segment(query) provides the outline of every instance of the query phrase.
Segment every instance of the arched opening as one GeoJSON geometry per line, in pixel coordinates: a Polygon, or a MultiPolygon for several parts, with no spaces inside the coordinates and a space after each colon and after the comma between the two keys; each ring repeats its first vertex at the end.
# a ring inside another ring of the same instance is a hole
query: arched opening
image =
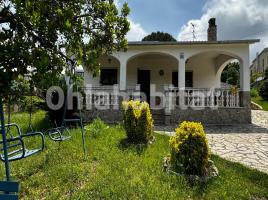
{"type": "MultiPolygon", "coordinates": [[[[165,86],[170,85],[179,79],[173,76],[175,73],[178,74],[178,66],[179,64],[177,59],[173,56],[168,54],[155,52],[150,53],[144,53],[136,55],[130,58],[127,63],[127,86],[131,86],[138,85],[140,86],[140,91],[146,94],[148,103],[152,100],[149,96],[153,96],[152,92],[164,92],[165,86]],[[150,85],[152,85],[154,91],[151,91],[150,85]]],[[[160,99],[156,98],[156,104],[159,104],[160,99]]]]}
{"type": "Polygon", "coordinates": [[[204,52],[196,54],[187,59],[186,64],[186,70],[193,72],[193,88],[230,88],[231,85],[235,85],[239,86],[240,74],[240,65],[242,65],[241,59],[237,56],[233,54],[227,52],[215,51],[211,51],[207,52],[204,52]]]}

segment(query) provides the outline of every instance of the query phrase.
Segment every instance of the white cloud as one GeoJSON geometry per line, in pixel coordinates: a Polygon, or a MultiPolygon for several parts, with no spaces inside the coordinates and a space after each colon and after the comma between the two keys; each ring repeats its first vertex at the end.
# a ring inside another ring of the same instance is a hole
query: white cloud
{"type": "Polygon", "coordinates": [[[191,22],[197,27],[195,28],[197,40],[207,40],[207,33],[208,21],[211,17],[215,17],[217,19],[218,31],[218,40],[233,39],[243,39],[256,38],[261,39],[261,43],[252,46],[251,51],[251,59],[255,56],[257,51],[261,51],[264,47],[268,46],[268,0],[208,0],[203,10],[203,14],[200,19],[191,20],[185,25],[181,28],[177,37],[178,40],[192,40],[192,29],[191,22]]]}
{"type": "MultiPolygon", "coordinates": [[[[130,30],[127,35],[126,38],[127,36],[128,41],[140,41],[147,35],[148,35],[146,31],[144,29],[140,23],[137,23],[132,20],[133,19],[128,18],[128,19],[130,23],[130,30]]],[[[119,8],[121,7],[123,2],[120,0],[115,0],[114,2],[117,7],[119,8]]]]}
{"type": "Polygon", "coordinates": [[[129,20],[130,24],[130,30],[127,35],[127,39],[130,41],[139,41],[143,39],[141,38],[144,38],[147,34],[146,32],[141,25],[141,24],[133,22],[130,18],[129,20]]]}

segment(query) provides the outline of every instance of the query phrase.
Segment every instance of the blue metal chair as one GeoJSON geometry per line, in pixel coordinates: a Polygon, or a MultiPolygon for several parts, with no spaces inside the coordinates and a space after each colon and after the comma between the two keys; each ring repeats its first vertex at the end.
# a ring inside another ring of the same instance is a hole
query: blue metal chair
{"type": "MultiPolygon", "coordinates": [[[[14,123],[10,124],[5,125],[5,128],[9,128],[14,127],[16,128],[17,136],[8,138],[6,140],[7,144],[8,156],[8,160],[10,161],[14,161],[29,157],[30,156],[31,156],[38,153],[44,149],[45,144],[44,139],[44,135],[40,132],[31,132],[26,134],[22,134],[20,129],[18,125],[14,123]],[[41,148],[31,149],[26,148],[24,140],[25,139],[31,137],[39,137],[41,140],[41,148]]],[[[1,147],[0,150],[1,154],[0,155],[0,161],[1,159],[4,163],[5,162],[4,153],[3,155],[4,147],[2,147],[3,143],[3,140],[1,140],[0,143],[1,147]]]]}
{"type": "Polygon", "coordinates": [[[71,138],[70,133],[68,128],[64,126],[60,126],[62,127],[58,127],[47,130],[49,136],[51,140],[55,141],[56,142],[62,142],[66,140],[69,140],[71,138]],[[67,135],[65,134],[68,133],[67,135]]]}

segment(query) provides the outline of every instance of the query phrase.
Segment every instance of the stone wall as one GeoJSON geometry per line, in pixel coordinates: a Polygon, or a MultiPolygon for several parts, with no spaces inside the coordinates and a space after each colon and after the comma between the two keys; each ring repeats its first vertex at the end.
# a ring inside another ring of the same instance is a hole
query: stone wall
{"type": "MultiPolygon", "coordinates": [[[[184,109],[177,107],[173,110],[172,110],[170,114],[165,114],[164,110],[158,111],[152,111],[153,116],[156,118],[156,124],[161,123],[168,125],[171,124],[177,124],[183,121],[194,121],[201,122],[205,124],[247,124],[251,123],[251,108],[250,104],[251,100],[249,92],[240,92],[241,101],[241,107],[235,108],[210,108],[208,107],[198,110],[190,108],[184,109]]],[[[90,122],[96,118],[99,118],[103,120],[108,123],[113,123],[122,122],[123,118],[123,114],[122,109],[115,109],[111,106],[109,110],[98,110],[95,108],[87,111],[83,111],[83,118],[85,122],[90,122]]]]}
{"type": "Polygon", "coordinates": [[[170,123],[173,124],[178,124],[179,122],[186,121],[194,121],[201,122],[205,124],[246,124],[251,123],[251,110],[247,108],[217,108],[219,109],[204,108],[201,110],[194,110],[190,108],[186,110],[182,110],[179,108],[175,108],[177,109],[173,110],[170,116],[166,116],[170,118],[170,123]]]}

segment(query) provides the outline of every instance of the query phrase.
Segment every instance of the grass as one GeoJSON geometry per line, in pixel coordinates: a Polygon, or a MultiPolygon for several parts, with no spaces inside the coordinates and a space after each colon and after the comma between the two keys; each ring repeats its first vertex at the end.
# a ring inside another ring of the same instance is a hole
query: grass
{"type": "MultiPolygon", "coordinates": [[[[162,164],[163,158],[169,151],[168,137],[161,135],[155,135],[156,141],[146,149],[139,148],[138,146],[125,146],[121,144],[125,137],[125,133],[121,126],[117,125],[104,129],[97,135],[92,135],[90,131],[86,131],[86,145],[88,154],[85,159],[81,146],[81,135],[79,130],[72,131],[73,138],[61,144],[54,143],[46,137],[46,149],[38,155],[19,161],[11,163],[11,171],[14,179],[20,181],[21,186],[20,195],[20,199],[24,200],[29,199],[40,199],[57,200],[68,199],[72,200],[103,199],[177,199],[268,199],[268,175],[248,168],[238,164],[227,161],[216,156],[211,156],[220,172],[220,176],[210,181],[205,185],[200,185],[190,186],[184,178],[166,174],[162,169],[162,164]]],[[[34,117],[34,127],[41,127],[42,130],[48,125],[44,112],[37,112],[34,117]]],[[[27,127],[25,114],[12,115],[12,119],[22,126],[24,131],[27,127]]],[[[1,166],[1,177],[3,177],[3,163],[1,166]]]]}
{"type": "Polygon", "coordinates": [[[268,111],[268,101],[263,100],[262,97],[258,96],[259,97],[252,97],[252,101],[258,104],[263,107],[263,110],[268,111]]]}

